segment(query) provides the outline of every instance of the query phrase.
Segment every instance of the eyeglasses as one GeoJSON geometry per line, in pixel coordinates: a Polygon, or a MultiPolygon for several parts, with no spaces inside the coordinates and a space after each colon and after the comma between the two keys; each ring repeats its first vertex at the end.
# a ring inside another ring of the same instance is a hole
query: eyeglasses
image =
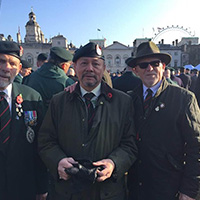
{"type": "Polygon", "coordinates": [[[161,60],[155,60],[157,61],[147,62],[140,63],[136,64],[142,69],[146,69],[150,64],[152,67],[159,67],[161,62],[161,60]]]}

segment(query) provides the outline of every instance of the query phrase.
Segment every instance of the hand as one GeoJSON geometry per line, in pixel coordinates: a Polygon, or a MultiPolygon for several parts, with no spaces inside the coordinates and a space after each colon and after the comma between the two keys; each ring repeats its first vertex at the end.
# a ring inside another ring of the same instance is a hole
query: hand
{"type": "Polygon", "coordinates": [[[64,158],[61,160],[60,161],[58,165],[58,170],[59,178],[64,180],[68,180],[70,178],[70,174],[69,176],[65,171],[64,172],[65,168],[69,168],[73,167],[72,163],[73,164],[77,163],[74,159],[70,157],[71,158],[64,158]]]}
{"type": "Polygon", "coordinates": [[[36,195],[36,200],[46,200],[47,196],[48,193],[44,193],[46,194],[40,194],[36,195]]]}
{"type": "Polygon", "coordinates": [[[196,200],[192,198],[191,198],[188,196],[184,194],[180,193],[179,198],[179,200],[196,200]]]}
{"type": "Polygon", "coordinates": [[[111,177],[113,171],[115,167],[115,166],[114,162],[110,159],[104,159],[93,163],[94,166],[102,166],[103,168],[104,169],[100,171],[98,170],[97,172],[98,176],[97,181],[100,182],[101,182],[111,177]]]}
{"type": "Polygon", "coordinates": [[[64,91],[68,92],[69,90],[71,94],[75,89],[75,88],[78,83],[79,82],[75,82],[75,83],[65,88],[64,91]]]}

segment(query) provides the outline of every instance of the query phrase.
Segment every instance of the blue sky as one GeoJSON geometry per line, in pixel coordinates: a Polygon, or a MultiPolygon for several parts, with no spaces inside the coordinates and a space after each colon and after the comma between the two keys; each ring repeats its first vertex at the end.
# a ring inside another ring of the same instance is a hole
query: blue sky
{"type": "MultiPolygon", "coordinates": [[[[174,25],[178,25],[188,29],[198,37],[200,36],[199,15],[199,0],[132,0],[56,0],[0,0],[1,4],[0,13],[0,33],[3,33],[6,37],[10,34],[16,41],[16,35],[19,25],[22,38],[24,41],[25,33],[25,25],[28,20],[28,14],[33,6],[33,11],[36,15],[36,20],[40,26],[46,39],[48,39],[59,34],[61,34],[68,39],[68,43],[72,42],[78,47],[87,43],[91,39],[98,39],[107,38],[107,45],[113,44],[113,41],[118,41],[126,45],[132,46],[134,39],[145,37],[151,38],[154,34],[153,29],[157,32],[157,27],[165,27],[174,25]],[[97,31],[98,28],[102,31],[97,31]]],[[[188,35],[179,31],[171,31],[160,36],[165,39],[165,42],[177,39],[179,37],[188,35]]]]}

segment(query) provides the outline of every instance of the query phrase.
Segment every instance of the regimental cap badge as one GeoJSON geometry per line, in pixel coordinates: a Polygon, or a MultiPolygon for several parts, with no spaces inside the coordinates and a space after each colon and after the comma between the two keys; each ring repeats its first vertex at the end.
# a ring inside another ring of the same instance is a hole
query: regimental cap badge
{"type": "Polygon", "coordinates": [[[23,53],[23,48],[20,44],[20,53],[19,51],[20,57],[22,57],[23,53]]]}
{"type": "Polygon", "coordinates": [[[97,55],[101,56],[102,55],[102,51],[98,44],[96,46],[96,51],[97,55]]]}

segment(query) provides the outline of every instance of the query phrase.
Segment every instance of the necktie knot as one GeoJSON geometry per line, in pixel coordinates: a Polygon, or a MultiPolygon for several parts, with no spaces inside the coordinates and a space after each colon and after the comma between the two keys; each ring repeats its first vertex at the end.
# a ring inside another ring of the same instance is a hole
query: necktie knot
{"type": "Polygon", "coordinates": [[[92,93],[86,93],[84,96],[85,99],[91,101],[91,100],[95,95],[92,93]]]}

